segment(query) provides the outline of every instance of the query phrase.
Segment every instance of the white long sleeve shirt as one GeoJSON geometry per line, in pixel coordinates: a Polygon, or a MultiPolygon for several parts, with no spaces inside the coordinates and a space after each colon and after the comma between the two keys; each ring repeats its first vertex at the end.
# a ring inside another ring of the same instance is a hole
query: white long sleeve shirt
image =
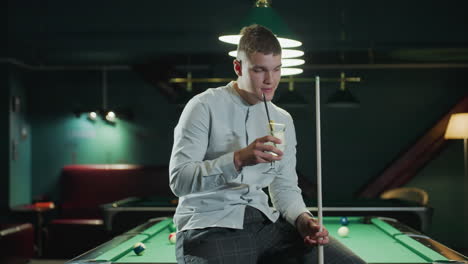
{"type": "Polygon", "coordinates": [[[251,105],[242,99],[231,82],[226,86],[210,89],[192,98],[187,104],[174,131],[174,142],[170,163],[170,186],[175,195],[180,197],[174,220],[179,231],[211,227],[243,228],[244,210],[247,205],[254,207],[262,212],[274,223],[280,214],[293,225],[300,214],[308,211],[303,201],[300,190],[297,185],[296,162],[296,139],[293,121],[289,113],[268,101],[270,118],[276,122],[286,124],[285,138],[286,147],[282,160],[276,162],[276,167],[281,171],[281,175],[262,173],[268,170],[270,163],[265,163],[243,167],[238,173],[234,164],[234,152],[247,146],[258,138],[269,135],[267,114],[263,103],[251,105]],[[268,186],[274,209],[268,205],[268,196],[262,189],[268,186]]]}

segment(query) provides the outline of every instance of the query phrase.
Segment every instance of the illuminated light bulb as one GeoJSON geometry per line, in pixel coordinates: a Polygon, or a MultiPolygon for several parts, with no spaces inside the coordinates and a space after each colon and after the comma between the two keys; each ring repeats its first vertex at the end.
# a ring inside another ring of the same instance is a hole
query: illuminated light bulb
{"type": "Polygon", "coordinates": [[[95,121],[97,118],[97,113],[93,111],[91,112],[89,112],[88,116],[88,120],[89,119],[93,121],[95,121]]]}
{"type": "Polygon", "coordinates": [[[107,121],[112,122],[114,122],[116,118],[116,114],[112,111],[109,111],[106,115],[105,117],[107,121]]]}

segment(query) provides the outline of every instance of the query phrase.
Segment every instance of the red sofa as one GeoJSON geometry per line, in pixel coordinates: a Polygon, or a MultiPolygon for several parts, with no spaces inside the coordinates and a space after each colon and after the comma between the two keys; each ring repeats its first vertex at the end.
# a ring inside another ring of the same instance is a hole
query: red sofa
{"type": "Polygon", "coordinates": [[[34,226],[30,223],[26,223],[22,224],[0,224],[0,263],[5,264],[21,264],[29,262],[30,259],[36,256],[35,252],[34,243],[34,226]]]}
{"type": "Polygon", "coordinates": [[[168,166],[145,166],[121,164],[112,164],[110,165],[73,165],[65,166],[62,171],[60,186],[61,190],[61,218],[101,218],[100,205],[133,196],[150,196],[152,195],[169,196],[173,195],[169,187],[169,177],[168,166]]]}
{"type": "Polygon", "coordinates": [[[111,235],[104,229],[100,205],[133,196],[173,196],[169,186],[169,177],[168,166],[146,166],[122,164],[105,164],[101,165],[73,165],[65,166],[62,170],[60,181],[60,189],[61,197],[58,203],[59,209],[58,217],[50,222],[47,227],[44,256],[50,258],[72,258],[110,239],[111,235]]]}

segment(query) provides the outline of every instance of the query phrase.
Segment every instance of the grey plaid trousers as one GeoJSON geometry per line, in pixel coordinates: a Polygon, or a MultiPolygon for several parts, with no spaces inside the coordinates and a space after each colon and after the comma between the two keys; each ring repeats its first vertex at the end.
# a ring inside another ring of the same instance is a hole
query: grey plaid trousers
{"type": "MultiPolygon", "coordinates": [[[[176,255],[178,263],[212,264],[216,263],[231,264],[282,263],[307,263],[311,264],[317,262],[317,247],[304,246],[302,239],[295,228],[282,218],[273,223],[258,210],[251,207],[246,207],[244,219],[244,230],[217,227],[202,229],[187,230],[178,233],[176,245],[176,255]]],[[[336,240],[330,237],[330,242],[324,246],[325,263],[330,264],[360,264],[365,262],[336,240]]]]}

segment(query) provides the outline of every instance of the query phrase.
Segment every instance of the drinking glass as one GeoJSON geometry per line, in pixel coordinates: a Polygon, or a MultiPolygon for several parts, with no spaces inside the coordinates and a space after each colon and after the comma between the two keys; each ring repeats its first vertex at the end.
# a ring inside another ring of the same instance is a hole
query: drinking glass
{"type": "MultiPolygon", "coordinates": [[[[286,145],[285,138],[285,128],[286,128],[285,124],[280,123],[270,122],[269,124],[268,131],[270,131],[270,135],[271,135],[281,140],[281,144],[277,144],[272,142],[267,142],[264,144],[268,145],[272,145],[284,152],[285,150],[286,145]]],[[[266,174],[272,174],[281,175],[281,173],[277,170],[276,166],[275,161],[271,161],[273,162],[270,162],[270,168],[266,171],[262,173],[266,174]]],[[[268,152],[275,156],[277,156],[277,154],[273,152],[268,152]]]]}

